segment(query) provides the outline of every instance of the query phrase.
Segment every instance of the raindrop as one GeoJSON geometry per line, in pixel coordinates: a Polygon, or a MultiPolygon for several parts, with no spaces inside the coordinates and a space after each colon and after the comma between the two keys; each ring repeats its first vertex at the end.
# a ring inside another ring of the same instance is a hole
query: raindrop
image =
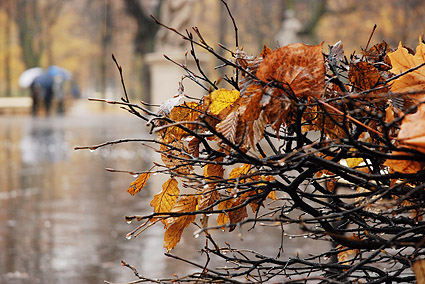
{"type": "Polygon", "coordinates": [[[205,215],[207,216],[208,217],[209,217],[213,215],[214,214],[210,213],[205,215]]]}
{"type": "Polygon", "coordinates": [[[195,235],[194,237],[196,238],[199,238],[200,234],[198,233],[196,234],[195,235]]]}
{"type": "Polygon", "coordinates": [[[132,238],[132,234],[130,233],[129,232],[126,236],[126,239],[129,240],[132,238]]]}
{"type": "Polygon", "coordinates": [[[154,175],[152,176],[155,176],[159,174],[156,172],[152,174],[154,175]]]}
{"type": "Polygon", "coordinates": [[[308,236],[306,235],[302,236],[305,238],[308,238],[308,236]]]}
{"type": "Polygon", "coordinates": [[[293,236],[289,236],[289,239],[294,239],[294,237],[293,236]]]}
{"type": "Polygon", "coordinates": [[[93,147],[91,148],[89,148],[90,153],[91,152],[93,152],[97,149],[93,147]]]}
{"type": "Polygon", "coordinates": [[[130,219],[128,219],[126,220],[127,224],[131,224],[132,220],[130,219]]]}
{"type": "Polygon", "coordinates": [[[135,178],[136,178],[140,175],[136,174],[131,175],[135,178]]]}
{"type": "Polygon", "coordinates": [[[237,194],[235,194],[234,193],[233,198],[237,198],[237,194]]]}
{"type": "Polygon", "coordinates": [[[222,251],[222,254],[225,255],[227,254],[227,251],[222,251]]]}

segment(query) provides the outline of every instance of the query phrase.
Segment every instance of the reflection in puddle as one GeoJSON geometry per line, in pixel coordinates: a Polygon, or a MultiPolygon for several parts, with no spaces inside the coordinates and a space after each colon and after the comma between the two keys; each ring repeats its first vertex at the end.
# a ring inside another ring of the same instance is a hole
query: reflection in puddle
{"type": "MultiPolygon", "coordinates": [[[[56,283],[101,283],[105,280],[117,283],[134,280],[136,276],[128,269],[121,266],[121,259],[135,266],[140,273],[149,277],[161,277],[194,272],[194,268],[164,256],[163,239],[164,231],[162,226],[155,226],[143,233],[141,237],[126,240],[125,235],[136,227],[138,223],[127,224],[123,216],[148,214],[152,211],[149,203],[153,196],[161,189],[160,176],[152,177],[146,189],[132,198],[126,190],[135,177],[105,171],[106,167],[121,170],[144,170],[150,167],[153,154],[137,143],[109,146],[93,151],[72,151],[75,145],[92,145],[125,137],[134,138],[145,136],[142,131],[135,133],[135,129],[144,129],[137,118],[126,115],[111,116],[98,115],[83,117],[34,118],[28,117],[1,117],[0,125],[0,283],[56,283]]],[[[248,234],[244,234],[244,242],[240,241],[236,234],[220,234],[212,232],[223,245],[225,240],[235,247],[254,249],[274,257],[280,244],[281,230],[268,231],[263,227],[258,227],[248,234]]],[[[197,228],[191,226],[184,232],[183,237],[173,254],[186,256],[194,262],[205,263],[205,257],[197,253],[205,244],[204,237],[194,238],[193,233],[197,228]]],[[[285,256],[306,253],[315,248],[303,246],[302,238],[295,247],[285,246],[285,256]]]]}

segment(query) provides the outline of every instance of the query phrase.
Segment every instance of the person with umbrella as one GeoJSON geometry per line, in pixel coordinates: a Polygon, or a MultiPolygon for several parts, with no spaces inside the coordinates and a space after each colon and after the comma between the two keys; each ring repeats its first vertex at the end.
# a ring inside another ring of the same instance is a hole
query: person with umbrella
{"type": "Polygon", "coordinates": [[[50,109],[53,98],[53,90],[54,80],[52,76],[48,72],[44,72],[44,73],[35,78],[31,85],[31,88],[33,96],[33,115],[37,115],[37,109],[40,101],[43,100],[47,117],[50,113],[50,109]]]}

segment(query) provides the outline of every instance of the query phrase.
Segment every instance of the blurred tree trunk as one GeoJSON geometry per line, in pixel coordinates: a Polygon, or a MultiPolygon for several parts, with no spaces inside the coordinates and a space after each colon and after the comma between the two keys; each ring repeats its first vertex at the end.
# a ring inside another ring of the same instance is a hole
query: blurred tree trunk
{"type": "MultiPolygon", "coordinates": [[[[107,54],[112,42],[112,34],[113,26],[112,9],[111,0],[105,0],[104,7],[104,23],[102,31],[101,42],[101,49],[100,72],[100,91],[103,97],[106,98],[107,76],[107,65],[110,58],[107,54]]],[[[102,104],[102,108],[106,105],[102,104]]]]}
{"type": "MultiPolygon", "coordinates": [[[[154,23],[142,2],[138,0],[124,0],[126,11],[136,22],[137,26],[137,30],[133,39],[136,55],[141,63],[140,72],[141,79],[142,99],[149,101],[151,88],[150,83],[150,75],[149,66],[145,63],[144,56],[146,54],[154,51],[155,37],[159,27],[158,25],[154,23]]],[[[158,17],[162,0],[159,0],[152,14],[157,17],[158,17]]]]}
{"type": "Polygon", "coordinates": [[[5,90],[5,96],[11,96],[11,55],[10,51],[11,47],[11,24],[12,26],[11,20],[13,13],[12,5],[12,1],[8,0],[3,3],[5,5],[5,9],[7,18],[5,28],[5,55],[4,59],[5,77],[5,81],[6,85],[5,90]]]}
{"type": "Polygon", "coordinates": [[[44,48],[41,36],[42,31],[41,18],[39,11],[39,0],[14,0],[16,14],[15,12],[14,18],[18,28],[18,37],[22,52],[22,60],[26,68],[28,68],[40,66],[40,60],[44,48]]]}

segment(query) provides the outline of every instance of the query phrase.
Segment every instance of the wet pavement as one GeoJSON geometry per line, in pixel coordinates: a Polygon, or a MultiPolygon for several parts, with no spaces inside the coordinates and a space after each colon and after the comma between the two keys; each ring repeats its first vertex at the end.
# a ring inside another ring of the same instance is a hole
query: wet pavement
{"type": "MultiPolygon", "coordinates": [[[[135,266],[142,275],[150,277],[170,276],[194,271],[192,267],[165,257],[163,245],[163,227],[153,226],[136,239],[126,240],[125,235],[136,227],[138,223],[126,224],[124,215],[143,214],[151,213],[150,200],[161,189],[161,184],[152,181],[145,190],[133,197],[125,191],[135,178],[129,174],[107,172],[105,168],[121,170],[146,170],[150,167],[153,154],[137,143],[104,147],[93,152],[86,150],[73,151],[73,146],[92,145],[116,139],[146,137],[144,122],[123,111],[118,114],[93,114],[83,111],[60,117],[0,116],[0,283],[66,283],[101,283],[105,280],[118,283],[131,281],[137,279],[128,268],[121,266],[121,259],[135,266]]],[[[272,256],[277,254],[280,243],[281,232],[277,228],[266,232],[266,228],[260,227],[248,234],[244,234],[243,242],[235,234],[222,236],[232,245],[254,249],[272,256]]],[[[205,260],[197,253],[205,244],[204,238],[194,238],[193,231],[197,228],[193,226],[184,235],[180,243],[173,253],[181,254],[195,261],[205,260]]],[[[311,247],[304,245],[302,238],[297,245],[285,246],[285,256],[310,252],[311,247]]]]}

